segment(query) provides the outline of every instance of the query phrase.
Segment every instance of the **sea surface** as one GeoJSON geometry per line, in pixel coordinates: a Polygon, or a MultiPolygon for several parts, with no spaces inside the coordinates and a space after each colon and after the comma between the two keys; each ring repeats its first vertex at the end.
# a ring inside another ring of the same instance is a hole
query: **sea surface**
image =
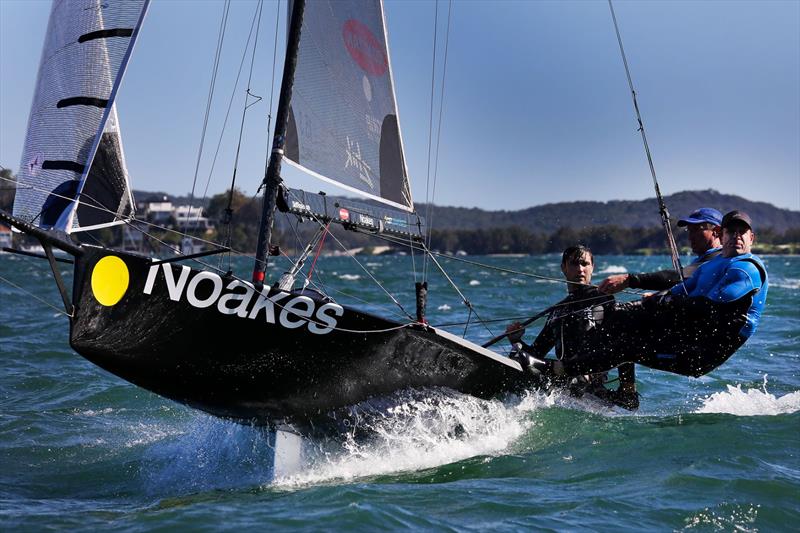
{"type": "MultiPolygon", "coordinates": [[[[383,409],[361,408],[360,431],[306,440],[302,459],[296,471],[275,475],[268,433],[260,429],[221,420],[153,395],[97,368],[73,352],[67,343],[68,325],[46,261],[0,253],[0,530],[243,530],[403,530],[514,531],[533,530],[606,531],[798,531],[800,519],[800,257],[766,257],[772,283],[765,313],[757,334],[722,367],[698,380],[637,368],[642,407],[635,413],[606,407],[587,399],[535,392],[485,401],[446,390],[403,391],[382,400],[383,409]]],[[[481,342],[502,331],[508,321],[534,314],[565,295],[563,283],[524,274],[559,278],[558,257],[464,257],[505,271],[440,258],[439,262],[477,311],[465,329],[468,314],[460,296],[429,262],[426,266],[419,257],[321,257],[311,277],[343,304],[357,304],[391,317],[399,310],[371,278],[375,278],[413,314],[413,281],[427,267],[431,284],[428,309],[429,321],[481,342]]],[[[612,273],[667,268],[667,257],[597,257],[595,282],[612,273]]],[[[232,266],[244,276],[251,265],[239,259],[232,266]]]]}

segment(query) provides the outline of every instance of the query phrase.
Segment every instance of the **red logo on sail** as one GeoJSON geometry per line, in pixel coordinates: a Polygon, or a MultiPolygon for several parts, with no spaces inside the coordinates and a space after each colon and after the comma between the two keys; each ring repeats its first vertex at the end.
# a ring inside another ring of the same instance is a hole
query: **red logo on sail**
{"type": "Polygon", "coordinates": [[[388,61],[382,44],[366,25],[354,19],[350,19],[343,24],[343,39],[346,47],[351,56],[361,68],[369,74],[377,76],[383,75],[388,70],[388,61]]]}

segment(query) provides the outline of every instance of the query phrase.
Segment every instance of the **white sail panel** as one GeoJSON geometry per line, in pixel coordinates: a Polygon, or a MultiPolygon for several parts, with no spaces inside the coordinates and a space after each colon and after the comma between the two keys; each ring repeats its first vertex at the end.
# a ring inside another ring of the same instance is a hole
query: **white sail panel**
{"type": "Polygon", "coordinates": [[[414,210],[404,158],[386,36],[382,3],[378,0],[331,0],[306,2],[298,53],[284,157],[309,173],[353,192],[407,210],[414,210]]]}
{"type": "Polygon", "coordinates": [[[133,214],[133,203],[124,160],[114,99],[149,0],[114,1],[96,0],[55,0],[52,7],[29,120],[28,131],[17,180],[14,215],[41,227],[69,231],[111,225],[133,214]]]}

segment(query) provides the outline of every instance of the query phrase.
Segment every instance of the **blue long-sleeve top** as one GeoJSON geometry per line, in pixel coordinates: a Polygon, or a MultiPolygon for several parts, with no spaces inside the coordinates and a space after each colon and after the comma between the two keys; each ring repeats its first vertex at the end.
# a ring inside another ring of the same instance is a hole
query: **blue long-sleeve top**
{"type": "Polygon", "coordinates": [[[768,288],[768,279],[766,269],[762,261],[756,256],[750,253],[728,258],[719,256],[701,265],[684,283],[676,285],[670,290],[673,295],[688,295],[688,297],[704,297],[714,302],[721,303],[733,302],[752,294],[752,302],[747,310],[747,321],[739,333],[745,338],[749,338],[757,328],[766,299],[768,288]]]}

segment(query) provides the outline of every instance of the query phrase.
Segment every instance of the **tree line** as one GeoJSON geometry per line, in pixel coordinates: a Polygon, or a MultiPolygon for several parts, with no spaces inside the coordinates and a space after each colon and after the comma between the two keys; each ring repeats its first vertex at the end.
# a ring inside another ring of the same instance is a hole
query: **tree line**
{"type": "MultiPolygon", "coordinates": [[[[492,254],[530,254],[559,253],[568,246],[580,243],[591,247],[595,253],[604,255],[627,254],[652,254],[668,252],[662,227],[624,227],[610,224],[579,227],[561,227],[553,231],[538,231],[517,225],[500,225],[482,228],[447,228],[435,229],[431,231],[430,248],[442,252],[455,253],[461,251],[471,255],[492,254]]],[[[255,250],[260,222],[261,198],[248,196],[236,189],[231,197],[228,191],[210,197],[204,214],[215,224],[211,235],[203,235],[204,239],[228,244],[235,250],[250,253],[255,250]],[[233,213],[230,224],[224,223],[229,202],[233,213]]],[[[295,216],[276,214],[272,243],[278,243],[287,253],[301,250],[319,227],[315,222],[300,223],[295,216]]],[[[761,252],[782,253],[800,253],[800,226],[781,231],[767,227],[757,228],[756,250],[761,252]]],[[[366,247],[387,244],[370,236],[346,230],[335,224],[331,231],[345,248],[366,247]]],[[[121,246],[123,233],[119,227],[103,229],[92,237],[112,246],[121,246]]],[[[0,188],[0,207],[10,212],[13,202],[13,187],[6,181],[0,188]]],[[[676,226],[674,230],[679,247],[688,251],[689,245],[686,233],[676,226]]],[[[178,234],[151,229],[158,237],[174,244],[181,240],[178,234]]],[[[3,177],[14,179],[9,169],[2,169],[3,177]]],[[[332,250],[339,245],[331,243],[328,249],[332,250]]]]}
{"type": "MultiPolygon", "coordinates": [[[[563,227],[550,234],[532,232],[518,226],[472,230],[433,230],[431,236],[431,249],[447,252],[463,251],[469,254],[530,254],[559,253],[568,246],[578,244],[589,246],[594,253],[604,255],[669,253],[662,227],[640,228],[625,228],[613,225],[605,225],[578,229],[563,227]]],[[[800,253],[800,228],[790,229],[781,233],[768,228],[757,233],[757,249],[771,252],[800,253]]],[[[683,249],[689,250],[688,236],[680,228],[674,227],[677,245],[683,249]]]]}

